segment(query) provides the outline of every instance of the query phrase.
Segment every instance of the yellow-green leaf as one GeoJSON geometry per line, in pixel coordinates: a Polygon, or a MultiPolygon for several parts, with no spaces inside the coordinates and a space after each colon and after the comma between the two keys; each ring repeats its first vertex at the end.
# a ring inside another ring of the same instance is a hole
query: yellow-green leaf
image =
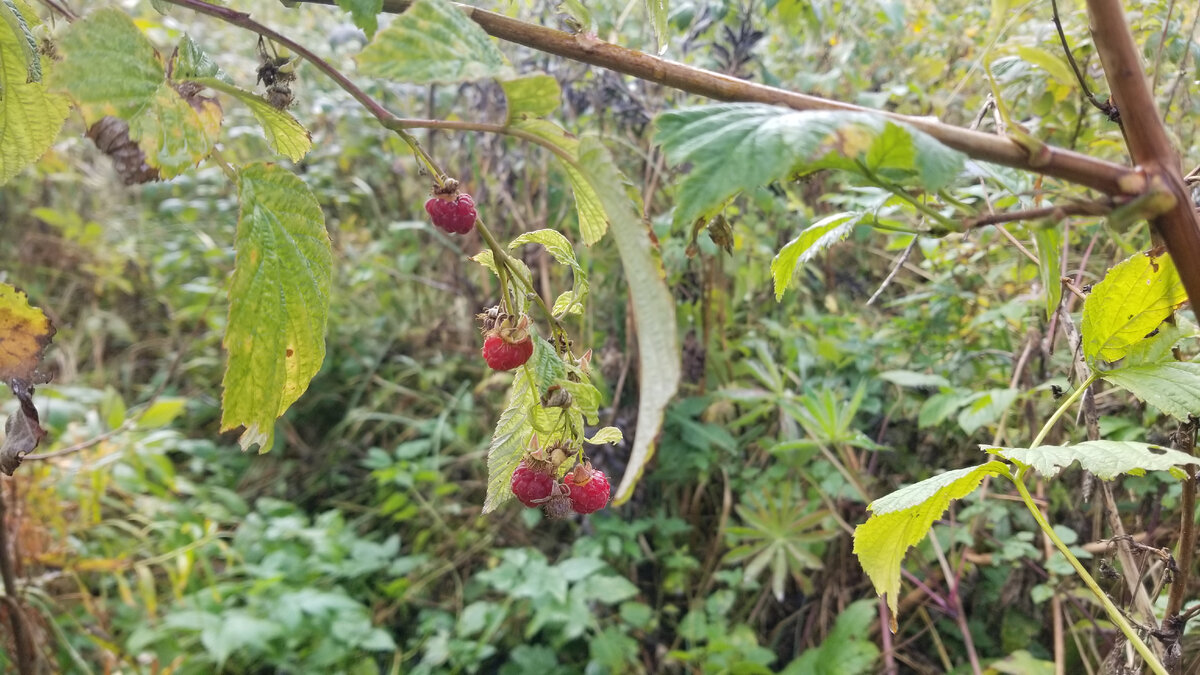
{"type": "Polygon", "coordinates": [[[527,117],[541,117],[547,115],[557,109],[561,100],[561,89],[556,79],[552,76],[542,73],[538,73],[500,82],[507,101],[507,125],[527,117]]]}
{"type": "Polygon", "coordinates": [[[377,33],[372,41],[357,57],[360,71],[365,75],[414,84],[451,84],[490,78],[502,78],[512,74],[507,60],[484,31],[448,0],[417,0],[387,27],[377,33]]]}
{"type": "Polygon", "coordinates": [[[222,431],[245,425],[246,429],[239,441],[244,450],[257,443],[263,453],[272,447],[275,420],[299,398],[323,363],[332,265],[331,245],[318,203],[305,184],[296,175],[274,165],[253,164],[241,170],[238,180],[240,207],[236,242],[237,260],[230,291],[231,303],[224,344],[230,355],[224,379],[222,431]]]}
{"type": "Polygon", "coordinates": [[[784,246],[771,262],[771,271],[774,282],[776,301],[780,301],[790,285],[796,269],[799,265],[808,261],[824,250],[846,238],[863,217],[863,213],[847,212],[830,215],[807,227],[799,235],[784,246]]]}
{"type": "Polygon", "coordinates": [[[623,439],[623,435],[619,428],[609,426],[600,429],[590,438],[585,439],[587,442],[594,445],[620,443],[623,439]]]}
{"type": "Polygon", "coordinates": [[[147,164],[160,170],[162,177],[167,179],[177,176],[196,164],[210,153],[217,137],[222,111],[215,101],[201,97],[192,97],[189,104],[172,85],[164,82],[159,87],[144,109],[129,119],[129,135],[144,152],[147,164]]]}
{"type": "MultiPolygon", "coordinates": [[[[26,36],[0,26],[0,185],[4,184],[23,169],[40,158],[55,140],[69,112],[69,102],[64,96],[47,91],[45,84],[32,76],[25,54],[28,47],[26,36]]],[[[33,17],[26,17],[25,28],[33,17]]]]}
{"type": "Polygon", "coordinates": [[[311,134],[287,111],[277,109],[261,96],[214,78],[198,78],[196,83],[233,96],[248,106],[261,126],[268,143],[273,150],[295,162],[303,158],[312,147],[311,134]]]}
{"type": "Polygon", "coordinates": [[[494,430],[487,457],[488,475],[487,493],[482,511],[485,514],[493,511],[513,496],[510,485],[513,473],[530,444],[533,432],[530,416],[531,410],[540,408],[530,376],[525,368],[518,369],[509,393],[507,406],[501,415],[494,430]]]}
{"type": "Polygon", "coordinates": [[[975,490],[986,475],[1001,475],[1009,469],[1003,462],[992,461],[982,465],[950,471],[901,489],[875,501],[868,507],[872,514],[867,521],[856,528],[854,536],[854,552],[871,580],[878,595],[885,596],[891,612],[891,631],[897,630],[897,599],[900,588],[901,565],[908,549],[923,540],[936,520],[945,512],[951,501],[963,498],[975,490]]]}
{"type": "MultiPolygon", "coordinates": [[[[571,162],[563,161],[563,157],[558,157],[571,185],[576,204],[577,216],[581,234],[585,244],[591,246],[603,237],[609,226],[609,218],[595,190],[584,175],[571,162]]],[[[577,160],[579,155],[579,140],[552,122],[538,119],[526,119],[509,125],[515,128],[534,135],[554,145],[569,157],[577,160]]]]}
{"type": "Polygon", "coordinates": [[[131,121],[157,96],[166,77],[158,52],[123,10],[105,7],[71,24],[58,45],[64,59],[53,69],[50,81],[57,87],[67,90],[78,106],[88,127],[109,114],[131,121]]]}
{"type": "Polygon", "coordinates": [[[1114,362],[1124,358],[1133,346],[1154,330],[1177,308],[1187,301],[1187,294],[1172,259],[1164,252],[1152,252],[1136,254],[1110,269],[1103,280],[1095,285],[1084,303],[1082,323],[1083,353],[1089,363],[1094,364],[1098,361],[1114,362]]]}

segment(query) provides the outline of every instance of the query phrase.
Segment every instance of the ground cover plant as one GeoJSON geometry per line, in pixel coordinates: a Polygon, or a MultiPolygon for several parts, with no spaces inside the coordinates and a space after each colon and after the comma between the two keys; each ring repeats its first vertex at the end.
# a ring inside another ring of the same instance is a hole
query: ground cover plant
{"type": "Polygon", "coordinates": [[[335,6],[166,0],[140,4],[0,3],[0,216],[8,246],[0,258],[0,377],[12,392],[0,455],[4,664],[15,671],[124,672],[1191,672],[1200,665],[1188,629],[1196,610],[1194,443],[1200,406],[1196,321],[1187,299],[1200,292],[1197,145],[1198,8],[1174,2],[878,3],[833,2],[460,5],[444,0],[339,0],[335,6]]]}

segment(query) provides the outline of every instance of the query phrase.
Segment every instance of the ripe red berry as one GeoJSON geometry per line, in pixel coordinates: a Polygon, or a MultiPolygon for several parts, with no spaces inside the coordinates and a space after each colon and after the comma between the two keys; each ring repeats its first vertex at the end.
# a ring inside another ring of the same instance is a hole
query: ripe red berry
{"type": "Polygon", "coordinates": [[[611,490],[609,482],[603,471],[592,469],[589,464],[574,467],[564,478],[564,482],[569,488],[569,498],[574,511],[581,514],[592,513],[604,507],[608,502],[611,490]]]}
{"type": "Polygon", "coordinates": [[[541,472],[523,461],[512,474],[511,488],[514,495],[527,507],[535,507],[541,505],[555,490],[555,479],[547,473],[541,472]]]}
{"type": "Polygon", "coordinates": [[[486,362],[493,370],[506,371],[516,368],[526,363],[532,354],[533,350],[533,343],[527,332],[518,341],[511,341],[497,332],[486,336],[482,350],[482,354],[486,362]]]}
{"type": "Polygon", "coordinates": [[[425,202],[425,208],[435,226],[449,233],[464,234],[473,229],[477,214],[474,202],[471,196],[467,194],[458,194],[452,197],[433,196],[425,202]]]}

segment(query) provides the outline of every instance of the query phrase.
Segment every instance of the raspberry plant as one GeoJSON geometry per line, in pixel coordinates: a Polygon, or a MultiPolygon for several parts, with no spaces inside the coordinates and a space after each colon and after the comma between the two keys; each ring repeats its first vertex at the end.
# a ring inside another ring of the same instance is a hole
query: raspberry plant
{"type": "MultiPolygon", "coordinates": [[[[1200,365],[1179,359],[1175,348],[1198,331],[1174,313],[1200,292],[1200,225],[1188,187],[1198,176],[1184,174],[1152,100],[1118,0],[1087,0],[1096,46],[1114,97],[1099,107],[1122,124],[1134,166],[1121,165],[1048,145],[1019,125],[1000,94],[992,101],[1003,133],[991,134],[747,83],[615,47],[583,32],[574,36],[438,0],[415,0],[387,27],[378,31],[377,4],[343,3],[372,40],[357,57],[357,77],[424,85],[495,79],[508,98],[504,123],[399,117],[338,69],[287,36],[234,9],[196,0],[157,0],[243,28],[259,38],[261,95],[236,82],[187,34],[175,45],[156,45],[122,10],[100,7],[79,18],[58,7],[72,25],[53,31],[21,0],[1,4],[0,183],[37,160],[54,141],[72,106],[129,184],[180,176],[204,161],[222,167],[238,191],[237,259],[230,288],[221,430],[243,427],[242,448],[272,449],[275,422],[304,392],[323,361],[333,254],[318,201],[301,178],[277,163],[230,164],[220,153],[224,105],[246,105],[279,157],[298,163],[311,149],[311,136],[290,111],[298,86],[294,58],[331,78],[407,146],[423,167],[433,195],[424,205],[435,226],[455,235],[476,231],[483,245],[473,259],[497,277],[500,305],[484,312],[484,359],[513,378],[489,448],[486,514],[514,495],[554,516],[593,512],[609,502],[609,480],[584,457],[584,444],[616,443],[623,434],[613,426],[597,429],[601,399],[591,379],[589,346],[575,345],[564,321],[584,313],[590,289],[578,250],[565,233],[550,228],[524,233],[505,245],[475,209],[473,200],[412,134],[419,129],[503,134],[553,154],[575,199],[579,241],[589,247],[611,234],[627,277],[637,334],[640,390],[631,456],[613,502],[627,501],[652,454],[664,410],[681,380],[674,307],[640,203],[606,145],[593,136],[577,138],[549,119],[562,97],[556,80],[542,73],[517,73],[487,34],[733,103],[685,108],[658,116],[655,136],[671,165],[685,170],[671,217],[677,229],[709,227],[728,244],[727,206],[741,192],[819,171],[838,171],[882,198],[876,207],[821,218],[781,248],[770,269],[778,299],[783,298],[798,267],[860,228],[930,239],[1008,223],[1049,220],[1051,227],[1031,228],[1049,318],[1066,327],[1079,354],[1076,386],[1024,449],[985,444],[988,462],[948,471],[871,502],[869,518],[855,530],[855,553],[888,606],[894,631],[902,560],[949,506],[991,476],[1007,481],[1154,673],[1167,672],[1161,661],[1042,516],[1025,483],[1032,473],[1050,477],[1075,461],[1104,480],[1122,473],[1162,470],[1184,478],[1184,494],[1196,498],[1192,455],[1156,445],[1102,440],[1091,428],[1086,443],[1043,445],[1052,428],[1080,401],[1086,415],[1092,386],[1103,379],[1182,421],[1200,412],[1200,365]],[[1115,266],[1087,297],[1078,331],[1063,306],[1063,288],[1085,295],[1061,279],[1063,240],[1051,226],[1070,214],[1105,216],[1115,232],[1143,219],[1152,225],[1152,245],[1115,266]],[[1099,193],[1086,199],[1063,189],[1058,205],[1029,204],[982,163],[1010,166],[1099,193]],[[537,294],[530,271],[512,252],[536,244],[572,273],[572,285],[549,304],[537,294]],[[997,213],[989,189],[1023,208],[997,213]],[[54,49],[37,46],[44,34],[54,49]]],[[[24,404],[30,401],[37,358],[52,332],[39,316],[9,287],[0,287],[0,297],[22,319],[10,333],[33,333],[35,346],[7,381],[24,404]]],[[[10,474],[41,437],[31,404],[16,412],[0,464],[10,474]]],[[[648,3],[657,41],[663,41],[667,3],[648,3]]],[[[1182,598],[1173,587],[1165,619],[1179,620],[1182,598]]]]}

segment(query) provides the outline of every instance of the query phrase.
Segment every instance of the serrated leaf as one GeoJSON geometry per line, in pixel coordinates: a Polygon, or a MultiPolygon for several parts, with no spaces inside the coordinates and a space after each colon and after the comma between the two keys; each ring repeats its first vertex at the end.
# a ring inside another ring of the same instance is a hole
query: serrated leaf
{"type": "Polygon", "coordinates": [[[1054,314],[1061,300],[1062,286],[1061,279],[1061,264],[1062,232],[1056,227],[1049,226],[1034,228],[1034,235],[1038,253],[1039,271],[1039,276],[1044,289],[1047,319],[1054,314]]]}
{"type": "Polygon", "coordinates": [[[549,388],[565,376],[566,371],[562,360],[557,353],[554,346],[540,336],[534,336],[535,349],[530,361],[537,386],[537,394],[539,398],[545,394],[549,388]]]}
{"type": "Polygon", "coordinates": [[[1084,303],[1082,322],[1083,352],[1089,364],[1095,365],[1097,361],[1114,362],[1126,357],[1131,346],[1140,341],[1159,326],[1170,314],[1187,300],[1186,291],[1170,256],[1164,253],[1155,256],[1151,253],[1136,254],[1110,269],[1103,280],[1095,285],[1084,303]]]}
{"type": "MultiPolygon", "coordinates": [[[[18,47],[26,74],[25,83],[40,83],[42,79],[42,73],[41,60],[36,41],[24,16],[13,0],[3,0],[0,4],[0,16],[8,27],[11,35],[6,35],[3,39],[6,44],[11,39],[18,47]]],[[[0,96],[3,96],[8,83],[0,78],[0,96]]],[[[16,61],[14,55],[5,54],[4,60],[12,59],[16,61]]]]}
{"type": "Polygon", "coordinates": [[[1134,343],[1129,349],[1125,357],[1121,363],[1122,367],[1143,366],[1154,365],[1174,361],[1172,350],[1181,340],[1200,336],[1196,326],[1191,324],[1182,317],[1177,315],[1174,323],[1163,323],[1156,332],[1149,337],[1134,343]]]}
{"type": "Polygon", "coordinates": [[[1131,366],[1103,373],[1104,379],[1129,391],[1139,398],[1181,421],[1186,421],[1190,415],[1200,416],[1200,362],[1167,362],[1150,365],[1131,366]]]}
{"type": "Polygon", "coordinates": [[[323,362],[332,265],[331,245],[317,200],[305,184],[290,172],[270,164],[252,164],[242,169],[238,178],[240,208],[236,241],[237,259],[230,290],[231,306],[223,343],[230,355],[224,378],[222,432],[244,424],[246,428],[239,441],[244,450],[257,443],[263,453],[272,447],[275,421],[302,395],[323,362]]]}
{"type": "Polygon", "coordinates": [[[551,311],[556,317],[561,316],[568,309],[580,314],[584,302],[590,290],[590,286],[583,268],[578,262],[570,242],[560,233],[552,229],[542,229],[520,235],[510,243],[509,248],[514,249],[527,244],[541,244],[559,264],[567,266],[572,269],[573,288],[566,297],[560,295],[551,311]]]}
{"type": "Polygon", "coordinates": [[[165,180],[177,176],[196,164],[210,153],[217,137],[222,113],[215,101],[198,97],[192,99],[194,104],[184,99],[174,87],[164,82],[148,102],[147,107],[129,120],[129,137],[136,141],[144,153],[147,165],[158,169],[165,180]]]}
{"type": "Polygon", "coordinates": [[[552,307],[551,311],[554,316],[560,318],[566,314],[582,314],[583,308],[582,303],[577,301],[575,291],[563,291],[556,299],[552,307]]]}
{"type": "Polygon", "coordinates": [[[783,247],[771,262],[771,271],[774,282],[776,301],[780,301],[788,288],[799,264],[806,263],[822,251],[846,238],[863,217],[862,213],[845,212],[830,215],[809,226],[783,247]]]}
{"type": "Polygon", "coordinates": [[[233,81],[190,36],[185,34],[180,43],[171,74],[172,79],[177,81],[190,80],[196,81],[206,78],[214,78],[225,84],[232,85],[233,81]]]}
{"type": "Polygon", "coordinates": [[[555,77],[542,73],[538,73],[500,82],[505,94],[507,105],[507,117],[506,126],[527,117],[543,117],[557,109],[561,101],[561,89],[555,77]]]}
{"type": "MultiPolygon", "coordinates": [[[[561,165],[569,180],[575,200],[580,232],[586,245],[591,246],[603,237],[609,226],[609,217],[595,190],[586,177],[574,166],[558,157],[561,165]]],[[[536,136],[554,145],[571,157],[578,160],[579,154],[579,140],[555,124],[546,120],[527,119],[510,124],[513,128],[536,136]]]]}
{"type": "MultiPolygon", "coordinates": [[[[29,47],[25,35],[0,28],[0,185],[6,183],[19,172],[40,158],[49,148],[57,137],[69,112],[69,103],[65,96],[48,92],[45,83],[33,79],[26,63],[25,52],[29,47]]],[[[0,12],[9,11],[7,2],[0,12]]]]}
{"type": "Polygon", "coordinates": [[[501,414],[493,433],[487,457],[488,474],[487,493],[482,511],[485,515],[491,512],[512,497],[511,484],[512,475],[529,446],[533,432],[530,416],[531,410],[539,407],[535,392],[525,369],[519,369],[510,389],[507,406],[501,414]]]}
{"type": "Polygon", "coordinates": [[[565,380],[559,384],[572,395],[573,405],[572,410],[576,410],[589,424],[598,424],[598,412],[602,399],[598,390],[589,382],[576,382],[565,380]]]}
{"type": "Polygon", "coordinates": [[[157,51],[124,11],[114,8],[98,10],[71,24],[58,45],[64,59],[52,70],[51,81],[55,86],[66,89],[78,105],[88,127],[109,114],[131,122],[157,95],[165,79],[163,65],[157,51]]]}
{"type": "Polygon", "coordinates": [[[451,84],[491,78],[506,78],[512,71],[503,55],[483,30],[448,0],[416,0],[405,12],[377,34],[356,59],[362,74],[412,84],[451,84]]]}
{"type": "Polygon", "coordinates": [[[1081,467],[1104,480],[1111,480],[1121,474],[1141,475],[1148,471],[1169,471],[1177,467],[1189,464],[1200,464],[1200,459],[1177,450],[1161,446],[1137,442],[1098,440],[1084,442],[1068,446],[1041,446],[1034,448],[1010,448],[981,445],[982,450],[1022,465],[1031,467],[1043,476],[1054,477],[1063,469],[1078,461],[1081,467]]]}
{"type": "Polygon", "coordinates": [[[900,587],[900,567],[908,549],[923,540],[936,520],[945,512],[951,501],[963,498],[975,490],[985,476],[1005,474],[1008,468],[1003,462],[991,461],[983,465],[950,471],[901,489],[875,501],[868,507],[872,514],[867,521],[855,529],[853,550],[873,584],[878,595],[885,596],[891,612],[891,631],[897,631],[897,598],[900,587]]]}
{"type": "Polygon", "coordinates": [[[277,109],[261,96],[213,78],[197,78],[196,83],[233,96],[248,106],[261,126],[268,143],[273,150],[295,162],[301,160],[312,147],[311,134],[287,111],[277,109]]]}
{"type": "Polygon", "coordinates": [[[369,38],[375,35],[378,28],[378,15],[383,9],[383,0],[337,0],[338,7],[350,14],[352,20],[357,27],[363,30],[369,38]]]}
{"type": "Polygon", "coordinates": [[[580,163],[588,181],[594,188],[610,220],[612,235],[616,243],[630,292],[637,335],[640,385],[637,424],[627,468],[613,499],[613,504],[618,505],[629,499],[646,465],[653,455],[665,408],[678,389],[680,378],[680,354],[676,336],[675,302],[664,280],[665,274],[647,225],[642,219],[625,190],[625,181],[608,152],[597,140],[586,138],[580,144],[580,163]]]}
{"type": "Polygon", "coordinates": [[[787,178],[799,172],[828,168],[860,172],[867,171],[894,182],[915,182],[930,191],[944,187],[961,171],[964,155],[946,147],[928,135],[872,113],[820,111],[801,111],[760,104],[731,103],[696,107],[665,113],[657,117],[655,138],[673,165],[691,164],[691,170],[679,185],[674,222],[678,226],[692,223],[739,192],[787,178]]]}
{"type": "Polygon", "coordinates": [[[609,426],[600,429],[590,438],[584,439],[589,443],[595,445],[620,443],[623,439],[623,435],[619,428],[609,426]]]}

